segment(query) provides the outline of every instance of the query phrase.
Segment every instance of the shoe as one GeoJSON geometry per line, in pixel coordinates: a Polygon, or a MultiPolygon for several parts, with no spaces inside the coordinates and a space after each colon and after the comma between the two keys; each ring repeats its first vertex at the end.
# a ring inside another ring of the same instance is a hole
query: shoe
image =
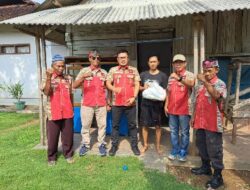
{"type": "Polygon", "coordinates": [[[132,150],[134,154],[134,155],[139,156],[140,155],[140,151],[138,147],[139,146],[132,146],[132,150]]]}
{"type": "Polygon", "coordinates": [[[178,161],[182,162],[186,162],[187,161],[187,157],[185,156],[178,156],[177,159],[178,157],[178,161]]]}
{"type": "Polygon", "coordinates": [[[212,171],[211,168],[207,168],[203,166],[202,166],[198,168],[193,168],[191,169],[191,173],[197,175],[210,175],[208,176],[212,175],[212,171]]]}
{"type": "Polygon", "coordinates": [[[74,161],[73,157],[70,157],[66,159],[67,163],[69,164],[73,164],[74,162],[74,161]]]}
{"type": "Polygon", "coordinates": [[[109,151],[109,156],[115,156],[116,153],[118,149],[117,146],[112,145],[111,149],[109,151]]]}
{"type": "Polygon", "coordinates": [[[79,154],[79,156],[85,156],[89,150],[89,149],[90,148],[86,147],[85,143],[80,149],[79,154]]]}
{"type": "Polygon", "coordinates": [[[48,166],[55,166],[56,165],[56,161],[52,160],[54,161],[48,161],[48,166]]]}
{"type": "Polygon", "coordinates": [[[214,175],[213,178],[206,183],[206,187],[209,188],[216,189],[223,185],[224,184],[223,180],[222,175],[214,175]]]}
{"type": "Polygon", "coordinates": [[[173,161],[178,157],[176,155],[170,154],[169,153],[168,158],[169,160],[173,161]]]}
{"type": "Polygon", "coordinates": [[[101,144],[99,147],[99,152],[101,156],[106,156],[107,152],[106,153],[106,148],[105,144],[101,144]]]}

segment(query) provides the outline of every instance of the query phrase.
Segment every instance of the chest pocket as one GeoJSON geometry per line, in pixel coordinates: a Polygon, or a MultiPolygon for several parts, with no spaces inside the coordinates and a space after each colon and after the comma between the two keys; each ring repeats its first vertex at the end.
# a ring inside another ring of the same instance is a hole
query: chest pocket
{"type": "Polygon", "coordinates": [[[135,74],[127,74],[127,76],[126,76],[129,83],[131,86],[133,84],[135,76],[133,75],[135,74]]]}

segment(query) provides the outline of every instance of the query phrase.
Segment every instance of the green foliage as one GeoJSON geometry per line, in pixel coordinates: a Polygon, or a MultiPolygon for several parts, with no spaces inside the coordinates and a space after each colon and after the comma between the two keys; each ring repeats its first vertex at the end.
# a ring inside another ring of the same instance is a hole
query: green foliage
{"type": "Polygon", "coordinates": [[[19,102],[20,102],[20,100],[23,94],[23,84],[20,83],[20,81],[16,83],[5,84],[4,89],[15,99],[19,102]]]}

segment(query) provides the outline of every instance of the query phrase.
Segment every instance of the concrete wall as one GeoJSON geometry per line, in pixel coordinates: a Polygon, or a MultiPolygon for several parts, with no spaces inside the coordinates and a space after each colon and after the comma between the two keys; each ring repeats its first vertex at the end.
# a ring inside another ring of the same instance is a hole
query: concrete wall
{"type": "MultiPolygon", "coordinates": [[[[30,44],[30,50],[31,50],[30,54],[15,54],[11,55],[0,54],[0,84],[7,83],[11,82],[14,83],[19,81],[24,84],[24,91],[23,100],[29,105],[38,105],[38,89],[37,68],[36,49],[35,42],[35,38],[29,35],[24,34],[10,27],[4,27],[0,28],[0,44],[30,44]]],[[[51,56],[56,53],[59,53],[63,55],[68,55],[67,50],[64,46],[61,46],[50,42],[46,42],[47,62],[49,67],[51,63],[51,56]]],[[[0,94],[0,105],[11,105],[15,100],[12,99],[8,93],[1,91],[0,94]]]]}

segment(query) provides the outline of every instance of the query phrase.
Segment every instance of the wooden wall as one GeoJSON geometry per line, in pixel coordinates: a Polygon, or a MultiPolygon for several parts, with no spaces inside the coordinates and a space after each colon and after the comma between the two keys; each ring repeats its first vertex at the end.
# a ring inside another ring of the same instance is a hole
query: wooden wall
{"type": "MultiPolygon", "coordinates": [[[[129,23],[110,24],[102,25],[76,26],[68,26],[66,29],[66,33],[65,38],[67,46],[72,50],[71,52],[73,56],[86,56],[91,49],[97,49],[101,51],[104,56],[114,56],[118,49],[124,48],[130,51],[132,55],[132,60],[136,60],[137,49],[135,44],[127,43],[137,40],[165,39],[182,37],[184,39],[173,40],[173,54],[178,53],[182,53],[186,55],[189,63],[190,61],[189,67],[192,71],[193,53],[193,15],[184,15],[186,16],[170,17],[172,18],[150,21],[144,21],[129,23]]],[[[231,11],[207,13],[204,15],[205,27],[205,48],[206,56],[225,56],[250,55],[250,10],[239,10],[237,11],[231,11]]]]}

